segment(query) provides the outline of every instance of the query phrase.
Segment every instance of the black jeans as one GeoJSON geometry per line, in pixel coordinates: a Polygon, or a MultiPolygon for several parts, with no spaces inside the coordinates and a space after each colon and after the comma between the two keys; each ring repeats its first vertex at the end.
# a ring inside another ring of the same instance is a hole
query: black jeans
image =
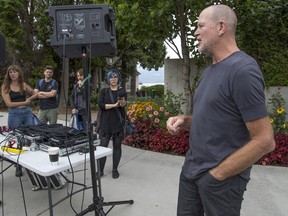
{"type": "MultiPolygon", "coordinates": [[[[113,156],[112,154],[113,160],[113,169],[117,169],[121,158],[122,152],[121,144],[122,144],[123,137],[119,136],[115,136],[104,134],[106,135],[100,135],[100,146],[107,147],[108,147],[109,143],[109,142],[112,136],[113,146],[113,156]]],[[[100,171],[103,172],[105,165],[107,157],[104,157],[100,159],[100,171]]]]}
{"type": "Polygon", "coordinates": [[[184,176],[182,172],[181,173],[180,178],[178,199],[177,216],[204,216],[204,211],[206,216],[239,216],[243,199],[244,191],[245,193],[248,181],[242,178],[238,175],[234,176],[222,181],[217,180],[208,172],[204,174],[201,178],[197,179],[189,179],[184,176]]]}

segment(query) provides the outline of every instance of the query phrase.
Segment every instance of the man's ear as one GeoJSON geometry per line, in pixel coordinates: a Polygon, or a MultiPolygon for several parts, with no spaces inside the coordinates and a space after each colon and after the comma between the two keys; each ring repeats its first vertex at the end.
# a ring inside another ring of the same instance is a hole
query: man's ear
{"type": "Polygon", "coordinates": [[[225,33],[227,29],[226,30],[227,26],[226,23],[222,21],[221,21],[217,24],[218,26],[217,25],[218,29],[218,34],[219,36],[224,34],[225,33]]]}

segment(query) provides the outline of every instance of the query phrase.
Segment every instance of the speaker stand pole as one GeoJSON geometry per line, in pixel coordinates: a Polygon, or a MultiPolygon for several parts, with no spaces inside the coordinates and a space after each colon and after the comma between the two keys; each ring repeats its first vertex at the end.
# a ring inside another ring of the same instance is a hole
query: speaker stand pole
{"type": "MultiPolygon", "coordinates": [[[[77,216],[81,216],[93,211],[95,212],[95,216],[106,216],[111,210],[115,205],[129,204],[133,204],[135,202],[132,200],[119,201],[109,202],[103,202],[103,199],[101,189],[100,171],[99,173],[100,167],[99,160],[97,160],[97,173],[96,171],[95,158],[94,151],[95,151],[92,138],[93,128],[91,121],[90,95],[90,84],[89,79],[84,83],[85,91],[86,104],[87,116],[87,125],[86,130],[88,138],[89,145],[90,163],[91,175],[93,195],[93,202],[92,204],[88,206],[89,207],[78,214],[77,215],[77,216]],[[103,206],[111,206],[109,210],[108,210],[106,214],[103,209],[103,206]]],[[[85,78],[88,77],[88,63],[87,58],[86,47],[82,47],[82,64],[85,78]]]]}

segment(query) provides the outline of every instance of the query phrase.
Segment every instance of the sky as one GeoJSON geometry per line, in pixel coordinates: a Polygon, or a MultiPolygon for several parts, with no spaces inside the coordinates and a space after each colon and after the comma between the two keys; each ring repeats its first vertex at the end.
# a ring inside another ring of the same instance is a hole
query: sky
{"type": "Polygon", "coordinates": [[[158,71],[157,71],[153,69],[150,71],[146,70],[139,66],[137,66],[137,71],[141,73],[139,77],[139,82],[144,84],[151,83],[164,83],[164,69],[163,67],[158,69],[158,71]]]}
{"type": "MultiPolygon", "coordinates": [[[[142,84],[159,83],[163,83],[164,85],[164,67],[158,69],[158,71],[154,70],[149,71],[144,69],[138,65],[137,68],[138,72],[140,72],[141,73],[139,77],[139,82],[144,83],[142,84]]],[[[174,58],[178,58],[178,56],[168,47],[166,47],[167,51],[166,59],[168,57],[172,59],[174,58]]]]}

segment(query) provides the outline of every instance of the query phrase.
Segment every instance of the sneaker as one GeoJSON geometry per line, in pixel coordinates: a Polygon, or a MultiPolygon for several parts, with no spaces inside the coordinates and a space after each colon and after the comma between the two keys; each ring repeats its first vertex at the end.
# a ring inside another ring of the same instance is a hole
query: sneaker
{"type": "Polygon", "coordinates": [[[112,177],[113,179],[117,179],[120,175],[118,171],[119,170],[114,169],[116,170],[112,170],[112,177]]]}

